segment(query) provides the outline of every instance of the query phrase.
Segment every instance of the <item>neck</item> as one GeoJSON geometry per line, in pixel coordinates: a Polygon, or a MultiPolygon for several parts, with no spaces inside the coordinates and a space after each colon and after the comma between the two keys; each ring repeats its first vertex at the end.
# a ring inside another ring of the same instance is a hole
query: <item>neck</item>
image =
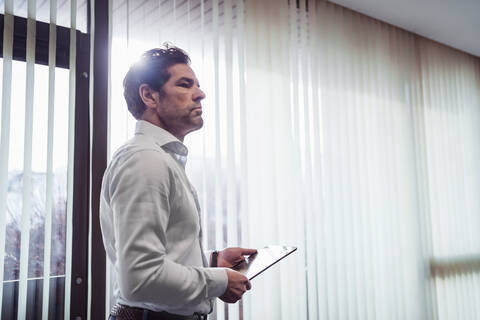
{"type": "Polygon", "coordinates": [[[147,109],[142,116],[141,119],[150,123],[167,131],[173,135],[183,143],[184,141],[185,134],[176,131],[171,128],[157,116],[146,111],[148,111],[147,109]]]}

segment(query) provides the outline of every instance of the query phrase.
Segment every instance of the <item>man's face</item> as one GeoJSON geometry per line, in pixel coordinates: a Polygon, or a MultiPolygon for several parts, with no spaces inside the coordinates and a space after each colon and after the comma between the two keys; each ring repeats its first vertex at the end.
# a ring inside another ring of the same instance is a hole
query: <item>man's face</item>
{"type": "Polygon", "coordinates": [[[192,69],[186,64],[176,64],[171,66],[167,70],[170,75],[169,79],[163,86],[157,100],[157,116],[165,129],[181,139],[190,132],[201,128],[203,124],[201,100],[205,99],[205,94],[199,87],[199,83],[192,69]]]}

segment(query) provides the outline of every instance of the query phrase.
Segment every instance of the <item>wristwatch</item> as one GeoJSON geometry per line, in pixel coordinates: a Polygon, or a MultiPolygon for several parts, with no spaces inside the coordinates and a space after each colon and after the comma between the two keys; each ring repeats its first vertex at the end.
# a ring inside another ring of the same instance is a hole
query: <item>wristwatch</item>
{"type": "Polygon", "coordinates": [[[211,255],[211,259],[210,266],[213,267],[218,267],[218,257],[219,251],[215,251],[217,250],[213,251],[211,255]]]}

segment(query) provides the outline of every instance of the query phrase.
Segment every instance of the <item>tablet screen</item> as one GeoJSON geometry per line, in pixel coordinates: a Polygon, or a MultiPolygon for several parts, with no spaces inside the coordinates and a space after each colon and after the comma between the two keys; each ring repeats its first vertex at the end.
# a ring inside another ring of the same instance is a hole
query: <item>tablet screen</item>
{"type": "Polygon", "coordinates": [[[297,249],[296,247],[277,245],[270,245],[263,248],[257,250],[257,253],[247,257],[245,261],[234,267],[235,270],[240,272],[246,276],[250,280],[252,279],[265,270],[285,257],[293,252],[297,249]]]}

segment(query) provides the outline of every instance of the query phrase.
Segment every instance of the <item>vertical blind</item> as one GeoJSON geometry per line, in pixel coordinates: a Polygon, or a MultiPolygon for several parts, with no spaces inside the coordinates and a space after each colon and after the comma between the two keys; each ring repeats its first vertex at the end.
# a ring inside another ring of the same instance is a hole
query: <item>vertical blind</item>
{"type": "Polygon", "coordinates": [[[207,96],[204,102],[204,128],[188,136],[186,141],[189,151],[187,170],[201,200],[206,248],[219,249],[229,246],[261,247],[268,244],[297,245],[298,252],[252,281],[253,289],[236,305],[217,304],[216,319],[477,319],[480,315],[477,302],[480,295],[480,235],[476,231],[480,223],[480,150],[480,59],[330,3],[322,1],[186,0],[145,1],[111,0],[111,45],[110,154],[133,134],[134,122],[123,100],[122,80],[130,64],[144,51],[168,41],[186,50],[192,58],[192,65],[207,96]]]}
{"type": "MultiPolygon", "coordinates": [[[[30,0],[21,2],[6,0],[1,2],[1,13],[3,18],[2,91],[0,157],[0,259],[0,319],[69,319],[71,267],[74,127],[75,93],[76,29],[77,1],[40,1],[30,0]],[[70,30],[70,43],[64,44],[65,33],[59,43],[57,39],[57,25],[69,26],[70,30]],[[58,63],[65,47],[69,48],[69,61],[58,63]],[[49,26],[45,30],[39,21],[47,22],[49,26]],[[18,40],[23,37],[27,38],[25,44],[18,40]],[[46,50],[41,45],[48,42],[46,50]]],[[[86,16],[81,15],[81,28],[86,28],[86,16]]],[[[86,10],[86,1],[80,1],[79,10],[86,10]]]]}
{"type": "Polygon", "coordinates": [[[452,318],[471,319],[479,317],[480,311],[477,303],[480,296],[480,237],[476,229],[480,224],[480,200],[477,195],[480,191],[479,153],[480,103],[480,66],[479,59],[452,50],[448,50],[437,44],[423,39],[419,44],[420,48],[421,73],[423,80],[423,104],[426,176],[428,174],[428,199],[430,213],[432,288],[432,300],[436,301],[439,320],[452,318]]]}

